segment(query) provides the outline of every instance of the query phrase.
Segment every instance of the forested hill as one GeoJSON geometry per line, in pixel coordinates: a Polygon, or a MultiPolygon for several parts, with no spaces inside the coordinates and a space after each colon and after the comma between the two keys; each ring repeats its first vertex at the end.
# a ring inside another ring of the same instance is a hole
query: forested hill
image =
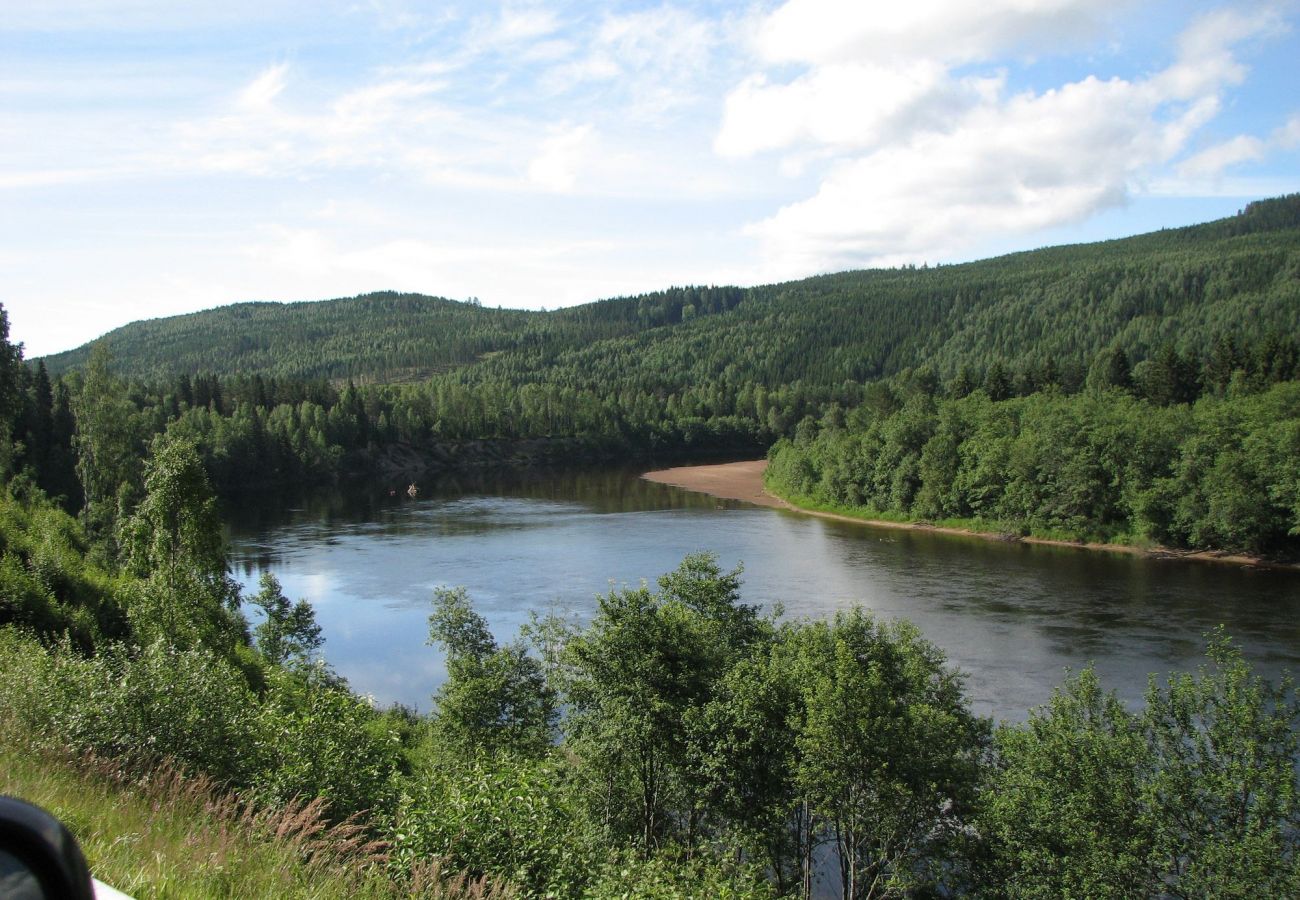
{"type": "MultiPolygon", "coordinates": [[[[691,306],[698,311],[721,311],[735,305],[745,293],[737,288],[672,289],[646,296],[601,301],[555,312],[483,308],[476,300],[458,301],[416,294],[384,292],[318,302],[277,303],[263,302],[241,303],[191,314],[133,323],[105,334],[118,371],[128,377],[155,378],[183,374],[255,374],[294,378],[322,378],[388,382],[410,381],[480,361],[497,353],[544,346],[553,352],[682,320],[682,307],[691,306]]],[[[49,371],[56,375],[83,366],[90,352],[88,346],[44,358],[49,371]]]]}
{"type": "MultiPolygon", "coordinates": [[[[743,383],[771,388],[798,382],[826,387],[885,376],[925,364],[943,378],[968,368],[1087,365],[1103,349],[1121,348],[1136,362],[1170,342],[1183,353],[1204,355],[1216,337],[1229,333],[1247,341],[1300,331],[1300,194],[1254,203],[1230,219],[1108,242],[1043,249],[963,265],[849,272],[754,288],[684,288],[548,312],[488,309],[474,303],[387,292],[316,303],[250,303],[129,325],[108,334],[115,367],[123,375],[156,378],[185,373],[246,374],[403,382],[453,370],[469,381],[557,381],[570,386],[675,390],[709,381],[731,390],[743,383]]],[[[83,365],[88,347],[45,358],[52,375],[83,365]]]]}

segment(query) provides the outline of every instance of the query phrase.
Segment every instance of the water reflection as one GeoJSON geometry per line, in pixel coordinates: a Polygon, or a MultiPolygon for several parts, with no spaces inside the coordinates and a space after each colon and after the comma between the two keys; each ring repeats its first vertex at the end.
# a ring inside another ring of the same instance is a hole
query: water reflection
{"type": "Polygon", "coordinates": [[[714,550],[726,567],[745,563],[745,601],[784,605],[790,617],[823,617],[858,604],[883,617],[911,619],[968,674],[968,690],[979,712],[1020,719],[1029,707],[1045,702],[1064,671],[1094,661],[1107,683],[1128,700],[1140,699],[1148,674],[1198,666],[1205,632],[1222,622],[1252,660],[1270,675],[1300,667],[1300,577],[1291,574],[955,537],[931,533],[873,528],[727,502],[641,480],[633,469],[580,472],[489,473],[422,485],[419,498],[389,497],[388,486],[336,491],[238,509],[230,522],[237,576],[252,586],[262,571],[274,571],[291,598],[308,597],[325,631],[327,657],[359,690],[424,709],[443,674],[441,659],[424,641],[431,591],[438,585],[464,585],[500,639],[510,639],[532,611],[560,610],[583,620],[594,612],[596,595],[670,571],[689,551],[714,550]]]}

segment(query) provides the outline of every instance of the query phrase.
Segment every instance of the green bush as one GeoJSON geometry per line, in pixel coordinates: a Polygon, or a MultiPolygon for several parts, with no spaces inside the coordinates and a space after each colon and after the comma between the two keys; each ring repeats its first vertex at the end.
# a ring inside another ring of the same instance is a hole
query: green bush
{"type": "Polygon", "coordinates": [[[395,865],[406,869],[427,858],[442,857],[452,868],[509,879],[533,895],[575,896],[599,861],[584,833],[582,817],[574,801],[562,765],[553,759],[535,760],[485,756],[458,764],[448,759],[411,779],[401,800],[396,818],[392,855],[395,865]]]}
{"type": "Polygon", "coordinates": [[[394,781],[401,749],[396,732],[373,729],[376,714],[368,702],[331,680],[322,666],[293,671],[269,669],[267,691],[256,717],[256,756],[260,765],[251,776],[255,790],[269,800],[280,801],[318,797],[328,800],[332,817],[344,817],[367,809],[376,815],[390,812],[394,802],[394,781]]]}
{"type": "Polygon", "coordinates": [[[644,860],[630,853],[617,855],[600,869],[583,895],[588,900],[713,900],[763,900],[777,897],[776,892],[758,869],[703,853],[691,855],[669,850],[644,860]]]}
{"type": "Polygon", "coordinates": [[[54,745],[147,766],[166,759],[188,770],[201,771],[222,782],[236,786],[246,784],[259,765],[253,753],[256,699],[237,670],[202,647],[179,651],[158,641],[140,649],[114,643],[92,658],[80,655],[65,637],[47,651],[34,640],[9,630],[0,646],[0,681],[15,713],[33,733],[54,745]]]}

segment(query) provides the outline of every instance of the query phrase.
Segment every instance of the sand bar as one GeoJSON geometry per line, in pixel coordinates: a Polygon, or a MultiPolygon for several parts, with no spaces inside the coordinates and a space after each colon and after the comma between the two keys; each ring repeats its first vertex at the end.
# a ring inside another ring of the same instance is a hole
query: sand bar
{"type": "Polygon", "coordinates": [[[642,477],[648,480],[710,495],[721,499],[738,500],[761,506],[779,508],[833,520],[884,528],[916,530],[1002,541],[1009,541],[1138,555],[1156,559],[1189,559],[1300,572],[1300,563],[1270,561],[1251,556],[1208,551],[1195,552],[1156,548],[1149,549],[1117,544],[1068,541],[975,531],[970,529],[936,526],[925,523],[904,523],[869,519],[801,508],[767,492],[762,484],[767,459],[720,464],[678,467],[644,473],[642,477]]]}
{"type": "Polygon", "coordinates": [[[731,463],[679,467],[645,473],[642,477],[648,480],[710,495],[721,499],[742,500],[756,505],[794,509],[792,505],[766,492],[763,482],[763,474],[767,466],[767,459],[731,463]]]}

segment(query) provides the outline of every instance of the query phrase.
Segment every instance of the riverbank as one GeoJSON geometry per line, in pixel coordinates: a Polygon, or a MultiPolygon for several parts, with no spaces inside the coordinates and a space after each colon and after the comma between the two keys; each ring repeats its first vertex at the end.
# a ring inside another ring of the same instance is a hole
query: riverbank
{"type": "Polygon", "coordinates": [[[642,477],[647,480],[706,494],[720,499],[739,500],[760,506],[796,509],[792,504],[767,492],[764,487],[763,474],[767,466],[767,459],[749,461],[685,466],[644,473],[642,477]]]}
{"type": "Polygon", "coordinates": [[[1138,547],[1124,544],[1074,541],[983,531],[961,527],[941,526],[920,522],[903,522],[869,518],[840,512],[808,508],[794,504],[767,491],[763,481],[767,459],[722,464],[677,467],[645,473],[642,477],[648,480],[710,495],[721,499],[740,500],[760,506],[779,508],[828,519],[890,529],[913,530],[972,537],[988,540],[1014,542],[1135,555],[1153,559],[1195,560],[1248,567],[1273,569],[1300,573],[1300,563],[1278,562],[1248,555],[1211,551],[1182,551],[1159,547],[1138,547]]]}

